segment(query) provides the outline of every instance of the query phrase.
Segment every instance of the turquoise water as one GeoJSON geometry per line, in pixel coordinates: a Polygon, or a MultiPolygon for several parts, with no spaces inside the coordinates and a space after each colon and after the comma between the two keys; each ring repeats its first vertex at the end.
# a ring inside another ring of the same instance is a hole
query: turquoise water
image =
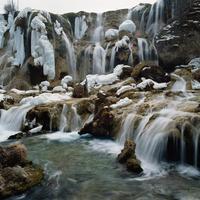
{"type": "Polygon", "coordinates": [[[19,199],[26,200],[134,200],[195,200],[200,199],[200,192],[199,188],[200,184],[199,174],[193,169],[183,167],[179,169],[179,173],[169,169],[163,170],[165,172],[152,176],[148,176],[144,175],[139,177],[132,174],[126,171],[125,167],[116,162],[116,156],[121,147],[120,147],[114,142],[106,140],[98,140],[88,136],[81,138],[75,133],[58,133],[47,136],[28,138],[22,141],[28,148],[29,155],[30,159],[44,167],[46,176],[42,184],[34,188],[22,195],[15,197],[9,198],[9,200],[15,200],[19,199]]]}

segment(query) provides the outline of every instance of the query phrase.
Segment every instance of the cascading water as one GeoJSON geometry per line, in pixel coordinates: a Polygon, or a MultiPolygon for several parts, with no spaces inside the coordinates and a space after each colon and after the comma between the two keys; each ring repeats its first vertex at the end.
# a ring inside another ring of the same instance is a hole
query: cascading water
{"type": "Polygon", "coordinates": [[[64,31],[62,33],[62,37],[65,42],[66,48],[67,48],[67,52],[66,59],[69,60],[70,72],[71,75],[72,73],[73,78],[76,79],[76,73],[77,75],[76,70],[77,72],[76,67],[76,58],[74,49],[73,45],[68,38],[64,31]]]}
{"type": "Polygon", "coordinates": [[[146,32],[151,35],[154,36],[155,36],[162,27],[164,24],[164,0],[159,0],[151,6],[151,8],[148,19],[146,28],[146,32]]]}
{"type": "Polygon", "coordinates": [[[26,104],[18,107],[16,107],[11,108],[8,110],[1,110],[0,125],[0,132],[1,130],[0,136],[1,134],[0,140],[3,141],[7,140],[9,136],[11,136],[12,135],[18,131],[20,131],[22,125],[25,119],[25,117],[27,113],[32,107],[32,106],[26,104]]]}
{"type": "Polygon", "coordinates": [[[98,43],[101,42],[104,37],[103,22],[103,17],[102,13],[98,13],[97,16],[96,23],[96,27],[94,31],[93,40],[94,43],[98,43]]]}
{"type": "Polygon", "coordinates": [[[64,104],[63,107],[60,118],[60,122],[59,131],[62,132],[66,132],[77,131],[81,128],[82,122],[81,117],[78,115],[76,106],[74,105],[68,105],[64,104]]]}
{"type": "Polygon", "coordinates": [[[142,38],[138,38],[138,50],[139,60],[142,61],[152,61],[156,64],[158,64],[158,58],[157,51],[154,45],[152,44],[150,45],[147,40],[148,39],[142,38]]]}
{"type": "Polygon", "coordinates": [[[79,16],[75,18],[75,31],[74,29],[75,34],[75,38],[79,40],[84,36],[86,31],[87,31],[88,27],[86,20],[86,16],[84,14],[83,16],[79,16]]]}

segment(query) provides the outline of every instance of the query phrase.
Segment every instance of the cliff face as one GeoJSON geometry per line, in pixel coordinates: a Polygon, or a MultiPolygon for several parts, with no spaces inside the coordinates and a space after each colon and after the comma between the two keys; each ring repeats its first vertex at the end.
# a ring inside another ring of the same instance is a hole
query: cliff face
{"type": "Polygon", "coordinates": [[[87,74],[103,74],[112,71],[115,66],[119,64],[127,64],[134,67],[138,62],[150,60],[157,64],[159,63],[168,69],[178,64],[182,64],[199,55],[199,46],[197,41],[199,40],[199,0],[191,1],[193,0],[158,0],[154,5],[146,4],[141,4],[131,9],[126,9],[106,12],[101,14],[81,12],[77,13],[70,13],[62,15],[57,15],[42,11],[37,11],[30,9],[26,9],[13,15],[11,13],[0,16],[0,68],[1,72],[0,79],[1,84],[10,88],[16,87],[20,89],[28,89],[32,85],[36,85],[45,79],[55,83],[66,75],[70,75],[77,80],[83,80],[87,74]]]}

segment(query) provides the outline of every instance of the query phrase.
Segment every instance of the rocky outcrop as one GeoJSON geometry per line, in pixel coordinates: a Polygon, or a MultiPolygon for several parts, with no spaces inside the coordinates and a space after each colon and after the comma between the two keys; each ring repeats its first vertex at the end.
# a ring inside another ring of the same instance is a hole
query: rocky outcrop
{"type": "Polygon", "coordinates": [[[158,35],[155,40],[155,44],[158,52],[159,60],[160,64],[168,70],[172,70],[175,66],[183,64],[187,64],[190,60],[196,57],[199,57],[200,53],[200,43],[198,42],[200,39],[200,4],[199,0],[195,0],[192,5],[192,6],[182,18],[172,22],[163,28],[158,35]]]}
{"type": "Polygon", "coordinates": [[[141,168],[141,164],[139,160],[136,158],[135,151],[136,145],[133,141],[129,140],[127,140],[124,145],[124,148],[118,156],[117,160],[118,160],[119,163],[124,164],[125,164],[128,170],[134,173],[139,174],[144,170],[141,168]]]}
{"type": "Polygon", "coordinates": [[[137,81],[141,80],[141,78],[151,79],[159,83],[165,82],[169,82],[170,80],[170,76],[164,71],[162,67],[155,65],[154,65],[151,63],[146,62],[142,62],[134,67],[132,71],[131,77],[135,79],[137,81]]]}
{"type": "Polygon", "coordinates": [[[16,144],[18,145],[14,145],[6,147],[7,148],[0,147],[0,198],[3,199],[7,197],[19,194],[24,192],[34,186],[38,185],[42,180],[44,176],[43,171],[40,167],[27,160],[27,152],[25,146],[20,144],[16,144]]]}

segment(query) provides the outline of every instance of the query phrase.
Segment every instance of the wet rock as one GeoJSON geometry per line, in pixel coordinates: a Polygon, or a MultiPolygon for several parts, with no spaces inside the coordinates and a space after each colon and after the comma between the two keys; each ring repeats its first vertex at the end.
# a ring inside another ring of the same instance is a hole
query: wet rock
{"type": "Polygon", "coordinates": [[[3,199],[10,196],[16,195],[22,193],[41,182],[44,176],[43,171],[40,167],[35,165],[31,162],[27,160],[27,153],[26,148],[25,146],[21,144],[16,144],[18,145],[14,145],[3,148],[4,147],[0,147],[0,198],[3,199]]]}
{"type": "Polygon", "coordinates": [[[118,162],[122,163],[122,164],[126,163],[128,159],[132,158],[136,158],[135,153],[136,144],[132,141],[131,140],[127,140],[124,145],[124,148],[118,156],[118,162]]]}
{"type": "Polygon", "coordinates": [[[26,126],[26,132],[31,129],[38,125],[42,125],[43,126],[42,131],[56,131],[59,129],[60,115],[61,114],[63,105],[59,103],[55,104],[40,105],[35,107],[28,112],[26,116],[26,121],[28,124],[32,124],[31,122],[35,121],[35,126],[33,127],[29,127],[28,130],[26,126]]]}
{"type": "Polygon", "coordinates": [[[141,167],[141,163],[136,157],[135,152],[136,144],[131,140],[127,140],[124,145],[124,148],[118,156],[117,160],[118,160],[119,163],[124,164],[125,164],[128,170],[130,171],[138,174],[142,172],[144,170],[141,167]]]}
{"type": "Polygon", "coordinates": [[[87,88],[85,85],[77,84],[76,84],[74,88],[73,95],[74,98],[81,98],[88,97],[88,93],[87,88]]]}
{"type": "Polygon", "coordinates": [[[154,65],[150,63],[143,62],[135,66],[132,71],[131,77],[135,79],[137,81],[139,81],[142,77],[147,79],[151,79],[159,83],[165,82],[169,82],[170,80],[170,76],[159,66],[154,65]]]}
{"type": "Polygon", "coordinates": [[[90,133],[91,134],[96,137],[108,138],[112,138],[114,135],[113,131],[114,121],[114,115],[111,113],[109,108],[104,108],[99,111],[98,112],[95,116],[92,122],[85,124],[85,126],[80,130],[79,134],[81,135],[90,133]]]}

